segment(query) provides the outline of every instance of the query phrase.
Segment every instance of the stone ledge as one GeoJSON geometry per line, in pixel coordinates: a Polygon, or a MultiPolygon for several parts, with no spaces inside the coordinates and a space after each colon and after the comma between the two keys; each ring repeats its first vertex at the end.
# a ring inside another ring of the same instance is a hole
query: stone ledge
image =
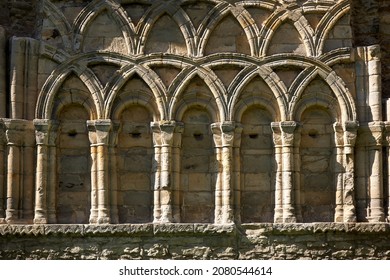
{"type": "Polygon", "coordinates": [[[313,233],[330,232],[349,232],[354,233],[358,232],[371,233],[377,233],[390,232],[390,223],[295,223],[287,224],[269,223],[267,224],[242,224],[241,227],[245,230],[258,230],[265,234],[286,234],[290,233],[299,234],[306,234],[309,232],[313,233]]]}
{"type": "Polygon", "coordinates": [[[107,235],[136,236],[147,236],[182,235],[204,234],[211,235],[234,235],[238,233],[245,235],[259,234],[266,235],[284,235],[292,234],[297,235],[311,233],[339,232],[348,233],[381,233],[390,232],[390,224],[386,223],[304,223],[281,224],[260,223],[236,225],[232,224],[221,225],[215,224],[199,224],[183,223],[153,224],[121,224],[115,225],[107,224],[103,225],[81,224],[57,224],[35,225],[0,225],[0,236],[23,236],[68,235],[86,236],[89,235],[103,236],[107,235]]]}

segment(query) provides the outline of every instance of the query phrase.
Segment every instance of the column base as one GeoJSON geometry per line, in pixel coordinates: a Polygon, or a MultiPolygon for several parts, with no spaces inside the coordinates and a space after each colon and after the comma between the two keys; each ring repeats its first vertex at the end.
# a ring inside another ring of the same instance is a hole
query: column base
{"type": "Polygon", "coordinates": [[[283,223],[283,209],[281,208],[275,208],[274,211],[275,215],[274,213],[274,223],[283,223]]]}
{"type": "Polygon", "coordinates": [[[283,211],[283,222],[286,223],[296,223],[297,221],[297,219],[294,213],[294,208],[290,208],[290,207],[288,208],[284,208],[283,211]]]}
{"type": "Polygon", "coordinates": [[[382,207],[378,207],[376,208],[371,208],[369,209],[370,215],[367,219],[370,223],[381,222],[385,222],[385,220],[384,209],[382,207]]]}
{"type": "Polygon", "coordinates": [[[111,221],[109,213],[109,209],[103,208],[98,210],[98,214],[97,223],[100,224],[109,224],[111,221]]]}
{"type": "Polygon", "coordinates": [[[97,210],[91,210],[90,218],[89,219],[89,223],[92,224],[97,224],[98,222],[98,215],[97,210]]]}
{"type": "Polygon", "coordinates": [[[17,223],[19,219],[19,211],[17,210],[6,210],[6,215],[5,219],[8,224],[15,223],[17,223]]]}
{"type": "Polygon", "coordinates": [[[357,222],[357,218],[355,210],[355,207],[352,205],[344,205],[344,217],[343,222],[350,223],[352,223],[357,222]]]}

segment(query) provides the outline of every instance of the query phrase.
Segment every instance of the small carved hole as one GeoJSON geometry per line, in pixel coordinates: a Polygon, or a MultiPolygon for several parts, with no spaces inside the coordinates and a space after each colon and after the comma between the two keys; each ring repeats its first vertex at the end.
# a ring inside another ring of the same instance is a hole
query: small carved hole
{"type": "Polygon", "coordinates": [[[141,138],[141,133],[139,132],[131,132],[130,134],[132,138],[141,138]]]}
{"type": "Polygon", "coordinates": [[[203,134],[199,133],[194,133],[193,136],[197,141],[199,141],[203,140],[203,134]]]}
{"type": "Polygon", "coordinates": [[[60,33],[58,29],[53,29],[52,36],[50,36],[54,39],[59,36],[60,36],[60,33]]]}
{"type": "Polygon", "coordinates": [[[258,138],[258,134],[249,134],[249,138],[253,139],[257,139],[258,138]]]}
{"type": "Polygon", "coordinates": [[[308,132],[309,137],[313,138],[317,138],[318,136],[318,131],[317,131],[313,129],[308,132]]]}
{"type": "Polygon", "coordinates": [[[73,137],[77,136],[77,131],[73,129],[73,130],[68,131],[68,135],[69,137],[73,137]]]}

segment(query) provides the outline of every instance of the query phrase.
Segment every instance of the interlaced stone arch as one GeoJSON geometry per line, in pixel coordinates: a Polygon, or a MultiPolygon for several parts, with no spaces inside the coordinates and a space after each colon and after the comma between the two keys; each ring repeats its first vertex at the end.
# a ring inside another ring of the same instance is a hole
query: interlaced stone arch
{"type": "Polygon", "coordinates": [[[36,118],[45,119],[51,119],[53,112],[53,101],[57,92],[64,81],[70,73],[75,73],[81,80],[89,90],[94,106],[90,112],[91,116],[91,119],[97,119],[101,117],[102,113],[103,98],[101,95],[102,89],[103,88],[99,87],[100,83],[92,72],[78,65],[62,65],[55,70],[50,76],[47,80],[42,89],[37,102],[36,118]]]}
{"type": "Polygon", "coordinates": [[[134,38],[134,30],[131,29],[132,25],[123,8],[119,4],[112,0],[94,0],[82,10],[77,17],[74,22],[75,43],[76,51],[80,51],[80,49],[83,45],[83,36],[86,31],[93,20],[101,13],[105,11],[108,11],[113,14],[112,18],[115,20],[118,26],[122,32],[123,36],[128,47],[128,54],[134,53],[135,45],[133,38],[134,38]]]}

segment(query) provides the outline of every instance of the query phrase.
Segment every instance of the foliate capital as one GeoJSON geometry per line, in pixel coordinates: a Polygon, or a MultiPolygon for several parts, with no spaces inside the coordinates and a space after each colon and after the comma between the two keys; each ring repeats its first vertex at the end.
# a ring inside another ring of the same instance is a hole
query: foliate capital
{"type": "Polygon", "coordinates": [[[51,134],[55,133],[53,130],[58,126],[57,122],[53,120],[45,119],[34,119],[33,122],[35,129],[35,135],[36,141],[38,145],[49,145],[50,139],[51,134]]]}
{"type": "Polygon", "coordinates": [[[343,141],[344,139],[345,154],[353,154],[353,146],[354,148],[356,142],[357,134],[358,127],[359,125],[357,121],[345,121],[343,125],[344,134],[343,141]]]}
{"type": "Polygon", "coordinates": [[[236,126],[234,122],[226,121],[228,122],[219,123],[215,123],[211,124],[211,130],[213,134],[214,142],[216,147],[233,147],[235,134],[236,126]]]}
{"type": "Polygon", "coordinates": [[[282,145],[285,146],[293,146],[294,140],[294,133],[297,127],[298,127],[298,123],[294,121],[282,121],[284,122],[280,122],[280,127],[282,134],[282,145]]]}
{"type": "Polygon", "coordinates": [[[7,146],[8,145],[12,145],[21,146],[25,144],[29,146],[33,144],[29,138],[31,133],[33,132],[33,124],[31,121],[16,119],[3,119],[3,121],[6,131],[5,135],[6,135],[7,146]]]}
{"type": "Polygon", "coordinates": [[[183,125],[184,124],[173,121],[162,121],[158,122],[153,122],[151,123],[151,127],[153,134],[153,140],[155,145],[158,146],[173,146],[176,138],[177,138],[177,134],[181,134],[183,131],[183,125]]]}
{"type": "Polygon", "coordinates": [[[108,145],[109,141],[109,137],[112,127],[112,121],[109,119],[101,119],[99,120],[88,120],[87,122],[87,126],[89,133],[89,138],[91,145],[108,145]]]}

